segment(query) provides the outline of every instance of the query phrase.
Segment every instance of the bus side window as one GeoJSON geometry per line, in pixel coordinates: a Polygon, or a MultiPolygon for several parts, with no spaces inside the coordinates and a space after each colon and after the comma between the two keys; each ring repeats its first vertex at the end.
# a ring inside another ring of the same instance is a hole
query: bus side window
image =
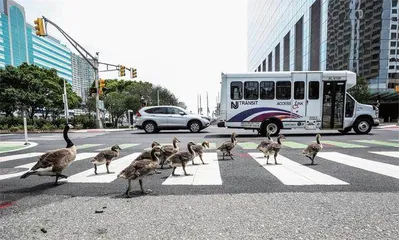
{"type": "Polygon", "coordinates": [[[319,99],[319,82],[317,81],[310,81],[309,84],[309,89],[308,98],[311,99],[319,99]]]}
{"type": "Polygon", "coordinates": [[[259,97],[259,83],[254,81],[249,81],[244,83],[244,99],[247,100],[257,100],[259,97]]]}
{"type": "Polygon", "coordinates": [[[260,99],[265,100],[275,99],[274,98],[274,94],[275,90],[274,82],[272,81],[264,81],[260,82],[260,99]]]}
{"type": "Polygon", "coordinates": [[[286,100],[291,99],[291,82],[289,81],[280,81],[276,82],[276,98],[279,100],[286,100]]]}
{"type": "Polygon", "coordinates": [[[241,100],[242,98],[242,82],[231,82],[231,87],[230,92],[231,96],[230,96],[232,100],[241,100]]]}
{"type": "Polygon", "coordinates": [[[295,82],[294,83],[294,99],[299,100],[303,100],[304,98],[304,88],[305,86],[304,81],[297,81],[295,82]]]}

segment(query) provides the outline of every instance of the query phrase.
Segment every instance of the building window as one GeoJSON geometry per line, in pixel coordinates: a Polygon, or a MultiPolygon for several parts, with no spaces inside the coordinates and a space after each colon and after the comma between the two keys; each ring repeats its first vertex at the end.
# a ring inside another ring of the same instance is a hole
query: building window
{"type": "Polygon", "coordinates": [[[298,82],[294,82],[294,99],[299,100],[303,100],[304,98],[304,89],[305,85],[303,81],[296,81],[298,82]]]}
{"type": "Polygon", "coordinates": [[[396,52],[393,48],[391,51],[390,49],[390,54],[393,55],[395,55],[395,51],[396,52]]]}
{"type": "Polygon", "coordinates": [[[261,70],[261,65],[259,65],[257,70],[258,70],[259,73],[261,70]]]}
{"type": "Polygon", "coordinates": [[[297,71],[302,71],[303,57],[303,39],[302,41],[303,35],[303,16],[295,25],[295,42],[294,61],[295,59],[294,70],[297,71]]]}
{"type": "Polygon", "coordinates": [[[234,100],[241,100],[242,98],[242,91],[243,85],[242,87],[242,82],[231,82],[231,87],[230,91],[231,99],[234,100]]]}
{"type": "Polygon", "coordinates": [[[272,54],[271,52],[268,56],[268,71],[272,71],[272,54]]]}
{"type": "Polygon", "coordinates": [[[244,83],[244,99],[247,100],[257,100],[259,97],[259,83],[256,81],[249,81],[244,83]]]}
{"type": "Polygon", "coordinates": [[[391,65],[390,67],[389,65],[389,69],[395,69],[395,66],[391,65]]]}
{"type": "Polygon", "coordinates": [[[319,82],[317,81],[310,81],[309,84],[309,89],[308,98],[311,99],[319,99],[319,82]]]}
{"type": "Polygon", "coordinates": [[[266,70],[266,59],[264,59],[262,63],[262,71],[265,72],[266,70]]]}
{"type": "Polygon", "coordinates": [[[397,9],[393,9],[392,12],[392,14],[397,14],[397,9]]]}
{"type": "Polygon", "coordinates": [[[280,42],[275,48],[275,71],[280,71],[280,42]]]}
{"type": "Polygon", "coordinates": [[[398,0],[392,0],[392,7],[396,7],[397,6],[398,0]]]}
{"type": "Polygon", "coordinates": [[[396,30],[397,29],[397,25],[393,24],[392,23],[391,28],[392,30],[396,30]]]}
{"type": "Polygon", "coordinates": [[[309,68],[311,71],[315,71],[320,70],[320,51],[321,21],[321,2],[320,0],[316,0],[311,7],[311,12],[310,33],[310,57],[309,68]]]}
{"type": "Polygon", "coordinates": [[[260,99],[264,100],[273,99],[274,99],[274,85],[275,85],[273,81],[262,81],[260,84],[260,99]]]}
{"type": "Polygon", "coordinates": [[[391,39],[396,39],[397,34],[395,33],[391,33],[391,39]]]}
{"type": "Polygon", "coordinates": [[[291,98],[291,82],[289,81],[280,81],[276,83],[276,98],[279,100],[287,100],[291,98]]]}
{"type": "Polygon", "coordinates": [[[397,17],[392,17],[392,21],[397,21],[397,17]]]}
{"type": "Polygon", "coordinates": [[[290,32],[288,32],[284,38],[284,49],[283,66],[283,70],[285,71],[289,71],[290,69],[290,32]]]}

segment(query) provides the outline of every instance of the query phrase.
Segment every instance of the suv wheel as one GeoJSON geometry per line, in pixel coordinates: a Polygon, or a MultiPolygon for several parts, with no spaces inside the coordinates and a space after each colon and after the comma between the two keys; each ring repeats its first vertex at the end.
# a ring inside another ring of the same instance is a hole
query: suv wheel
{"type": "Polygon", "coordinates": [[[149,122],[145,122],[143,127],[146,133],[153,133],[157,132],[157,127],[155,123],[151,121],[147,121],[149,122]]]}
{"type": "Polygon", "coordinates": [[[198,121],[191,121],[188,126],[190,131],[194,133],[196,133],[200,132],[201,128],[201,123],[198,121]]]}

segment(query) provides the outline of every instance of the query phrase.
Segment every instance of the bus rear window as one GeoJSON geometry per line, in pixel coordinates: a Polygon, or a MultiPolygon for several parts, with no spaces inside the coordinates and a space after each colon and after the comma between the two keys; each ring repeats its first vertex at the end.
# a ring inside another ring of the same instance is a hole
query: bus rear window
{"type": "Polygon", "coordinates": [[[275,89],[274,82],[272,81],[264,81],[260,82],[260,99],[264,100],[273,99],[274,99],[274,87],[275,89]]]}
{"type": "Polygon", "coordinates": [[[259,97],[259,83],[254,81],[249,81],[244,83],[244,99],[247,100],[257,100],[259,97]]]}
{"type": "Polygon", "coordinates": [[[231,82],[231,87],[230,92],[231,96],[230,96],[232,100],[241,100],[242,98],[242,93],[243,89],[242,82],[231,82]]]}
{"type": "Polygon", "coordinates": [[[279,100],[286,100],[291,98],[291,82],[289,81],[281,81],[276,83],[276,98],[279,100]]]}
{"type": "Polygon", "coordinates": [[[309,99],[319,99],[319,82],[317,81],[310,81],[309,84],[309,93],[308,95],[309,99]]]}

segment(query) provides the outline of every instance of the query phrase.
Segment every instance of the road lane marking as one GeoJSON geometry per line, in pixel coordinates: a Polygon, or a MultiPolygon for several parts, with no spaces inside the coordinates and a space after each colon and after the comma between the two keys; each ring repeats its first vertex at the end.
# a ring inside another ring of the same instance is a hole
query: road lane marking
{"type": "Polygon", "coordinates": [[[346,165],[364,170],[399,179],[399,166],[369,160],[340,153],[336,152],[319,152],[317,156],[328,160],[346,165]]]}
{"type": "Polygon", "coordinates": [[[253,142],[238,142],[237,145],[239,145],[241,148],[246,149],[256,149],[259,144],[257,144],[253,142]]]}
{"type": "MultiPolygon", "coordinates": [[[[37,162],[37,161],[34,162],[14,167],[15,168],[19,168],[28,169],[28,170],[10,174],[0,175],[0,180],[2,180],[20,176],[29,171],[37,162]]],[[[73,161],[78,161],[89,158],[93,157],[98,154],[96,153],[78,153],[76,159],[73,161]]],[[[73,162],[71,163],[73,164],[73,162]]]]}
{"type": "Polygon", "coordinates": [[[277,158],[278,163],[283,163],[275,166],[274,159],[271,159],[272,164],[266,165],[266,159],[263,153],[250,153],[248,154],[268,171],[281,181],[285,185],[292,185],[296,186],[307,185],[348,185],[349,183],[343,181],[300,164],[285,157],[280,155],[277,158]]]}
{"type": "Polygon", "coordinates": [[[388,142],[384,141],[374,140],[352,140],[354,141],[364,143],[379,145],[386,146],[395,147],[399,147],[399,143],[388,142]]]}
{"type": "Polygon", "coordinates": [[[348,143],[335,141],[323,140],[320,142],[323,144],[325,143],[331,145],[340,147],[345,148],[367,148],[367,146],[366,146],[355,144],[348,143]]]}
{"type": "Polygon", "coordinates": [[[30,158],[42,155],[43,154],[45,153],[41,152],[31,152],[33,153],[28,153],[22,154],[12,155],[1,157],[0,158],[0,162],[4,162],[14,160],[28,158],[30,158]]]}
{"type": "Polygon", "coordinates": [[[282,145],[288,147],[296,149],[304,149],[308,146],[307,145],[291,141],[282,141],[282,145]]]}
{"type": "Polygon", "coordinates": [[[115,180],[118,174],[130,164],[140,153],[133,153],[123,157],[113,160],[109,166],[110,174],[106,174],[106,168],[104,164],[99,166],[97,171],[98,175],[94,175],[94,167],[85,171],[70,176],[66,179],[61,179],[64,181],[76,183],[109,183],[115,180]]]}
{"type": "MultiPolygon", "coordinates": [[[[191,165],[191,161],[186,168],[186,172],[193,175],[189,176],[184,176],[183,168],[179,167],[174,171],[181,176],[174,176],[170,175],[161,185],[222,185],[222,178],[221,178],[217,153],[203,153],[203,159],[206,164],[204,166],[203,164],[191,165]]],[[[196,163],[200,162],[200,158],[196,157],[195,162],[196,163]]]]}
{"type": "Polygon", "coordinates": [[[387,156],[395,158],[399,158],[399,151],[381,151],[379,152],[371,151],[371,153],[377,154],[385,156],[387,156]]]}
{"type": "Polygon", "coordinates": [[[94,147],[103,145],[105,144],[81,144],[83,145],[79,145],[76,147],[78,150],[94,147]]]}
{"type": "MultiPolygon", "coordinates": [[[[134,143],[130,143],[128,144],[118,144],[119,147],[123,150],[127,148],[134,147],[139,145],[141,144],[134,143]]],[[[95,150],[98,151],[110,150],[112,146],[110,146],[105,148],[99,149],[95,150]]]]}

